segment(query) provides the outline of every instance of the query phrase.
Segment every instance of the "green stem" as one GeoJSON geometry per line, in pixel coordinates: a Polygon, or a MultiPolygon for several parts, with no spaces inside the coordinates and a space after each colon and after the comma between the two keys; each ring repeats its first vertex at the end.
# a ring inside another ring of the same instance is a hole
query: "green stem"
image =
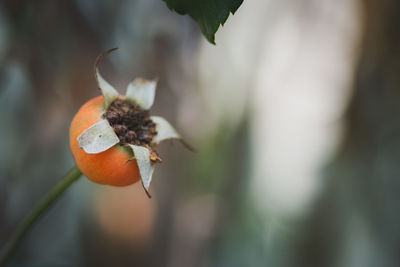
{"type": "Polygon", "coordinates": [[[0,266],[3,266],[12,254],[19,244],[23,239],[28,231],[35,223],[47,210],[71,185],[81,177],[82,173],[76,166],[65,176],[65,178],[58,183],[42,200],[39,204],[35,206],[31,212],[27,215],[19,227],[14,232],[1,250],[0,253],[0,266]]]}

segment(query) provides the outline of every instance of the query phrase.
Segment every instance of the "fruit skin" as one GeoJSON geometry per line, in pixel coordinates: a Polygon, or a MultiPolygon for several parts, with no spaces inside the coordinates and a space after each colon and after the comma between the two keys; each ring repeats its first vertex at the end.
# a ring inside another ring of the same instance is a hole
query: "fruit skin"
{"type": "Polygon", "coordinates": [[[132,158],[132,154],[126,148],[122,147],[118,144],[107,150],[98,154],[88,154],[81,148],[79,146],[77,139],[80,134],[85,130],[102,119],[104,96],[98,96],[87,101],[79,110],[73,118],[70,128],[70,148],[76,163],[78,167],[88,179],[96,183],[115,186],[128,186],[140,180],[141,178],[137,163],[135,160],[129,160],[132,158]]]}

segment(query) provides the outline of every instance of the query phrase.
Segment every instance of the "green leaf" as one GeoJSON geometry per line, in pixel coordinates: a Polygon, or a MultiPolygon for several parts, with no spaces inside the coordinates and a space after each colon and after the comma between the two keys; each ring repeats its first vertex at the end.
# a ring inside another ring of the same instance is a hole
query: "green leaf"
{"type": "Polygon", "coordinates": [[[234,14],[241,4],[242,4],[243,0],[163,0],[171,10],[174,10],[178,13],[183,15],[186,14],[190,15],[200,26],[202,32],[207,39],[210,43],[215,44],[215,35],[220,25],[224,25],[230,13],[234,14]]]}

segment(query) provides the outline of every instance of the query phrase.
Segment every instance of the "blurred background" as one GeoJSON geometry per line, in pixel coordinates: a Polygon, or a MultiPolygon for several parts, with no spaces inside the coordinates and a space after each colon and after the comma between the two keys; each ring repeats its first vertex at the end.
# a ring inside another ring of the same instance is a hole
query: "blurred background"
{"type": "Polygon", "coordinates": [[[161,155],[164,160],[155,171],[151,188],[153,199],[148,199],[140,185],[118,188],[97,185],[86,179],[78,180],[35,226],[11,259],[10,266],[158,266],[181,267],[191,266],[364,267],[400,267],[400,89],[400,0],[245,0],[237,12],[216,35],[216,47],[208,43],[190,17],[171,12],[161,0],[82,1],[78,0],[42,1],[13,0],[0,2],[0,247],[23,217],[43,195],[53,187],[74,164],[68,145],[69,122],[80,106],[90,98],[99,94],[93,75],[93,63],[98,54],[112,47],[120,48],[102,61],[101,72],[123,94],[128,83],[136,77],[158,78],[159,83],[153,114],[166,117],[199,152],[193,154],[174,141],[161,144],[161,155]]]}

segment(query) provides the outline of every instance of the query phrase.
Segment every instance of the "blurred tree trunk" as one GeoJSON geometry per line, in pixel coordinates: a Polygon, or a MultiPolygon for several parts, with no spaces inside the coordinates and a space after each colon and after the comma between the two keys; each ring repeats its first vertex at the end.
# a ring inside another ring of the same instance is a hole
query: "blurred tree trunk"
{"type": "Polygon", "coordinates": [[[347,132],[337,157],[327,169],[326,186],[318,203],[309,219],[295,266],[382,266],[400,266],[400,214],[399,210],[400,196],[400,52],[400,0],[362,0],[363,7],[364,33],[360,48],[360,58],[355,72],[354,93],[346,115],[347,132]]]}

